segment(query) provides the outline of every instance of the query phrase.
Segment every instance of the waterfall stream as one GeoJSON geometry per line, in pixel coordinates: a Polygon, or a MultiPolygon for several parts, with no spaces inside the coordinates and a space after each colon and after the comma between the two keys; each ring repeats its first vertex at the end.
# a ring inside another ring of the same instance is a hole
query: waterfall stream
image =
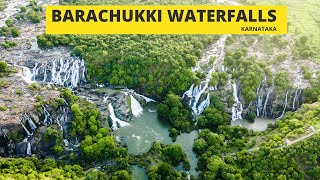
{"type": "Polygon", "coordinates": [[[44,123],[47,127],[49,125],[52,124],[52,119],[51,121],[50,113],[49,113],[44,105],[42,105],[43,111],[44,117],[45,115],[44,123]]]}
{"type": "Polygon", "coordinates": [[[257,92],[255,93],[257,93],[257,97],[256,110],[256,116],[259,117],[260,117],[260,111],[263,105],[263,101],[262,97],[259,92],[260,92],[260,89],[261,85],[257,88],[257,92]]]}
{"type": "Polygon", "coordinates": [[[197,71],[206,72],[207,74],[205,79],[198,85],[193,84],[183,95],[182,98],[186,98],[187,97],[189,101],[189,105],[192,109],[194,115],[196,116],[201,114],[204,110],[206,108],[210,105],[210,96],[209,92],[205,93],[207,91],[213,90],[216,88],[209,87],[210,80],[212,79],[212,73],[216,70],[222,71],[224,70],[223,66],[223,62],[225,55],[225,45],[227,37],[228,36],[222,36],[216,43],[209,46],[204,52],[202,57],[197,63],[196,67],[191,68],[193,72],[197,71]],[[207,98],[199,104],[199,102],[203,94],[207,94],[207,98]],[[209,64],[212,57],[216,57],[216,61],[211,65],[209,64]],[[209,66],[209,68],[207,69],[202,69],[201,65],[202,66],[209,66]]]}
{"type": "Polygon", "coordinates": [[[200,114],[208,107],[210,106],[210,93],[208,93],[207,96],[207,98],[201,102],[199,106],[198,105],[198,109],[197,113],[200,114]]]}
{"type": "Polygon", "coordinates": [[[267,106],[270,96],[270,94],[273,90],[273,85],[272,88],[268,90],[268,91],[265,102],[263,108],[263,117],[267,117],[268,116],[267,111],[267,106]]]}
{"type": "Polygon", "coordinates": [[[26,155],[30,156],[31,154],[32,156],[31,147],[31,143],[29,142],[27,142],[26,155]]]}
{"type": "Polygon", "coordinates": [[[238,90],[236,82],[234,83],[232,83],[233,93],[234,102],[236,103],[233,104],[232,111],[232,120],[234,121],[240,119],[241,121],[242,117],[243,107],[241,102],[239,101],[238,94],[238,90]]]}
{"type": "Polygon", "coordinates": [[[29,137],[32,135],[27,128],[26,128],[21,119],[20,118],[20,122],[23,128],[27,134],[28,138],[29,137]]]}
{"type": "Polygon", "coordinates": [[[140,116],[143,112],[143,109],[138,100],[137,100],[131,95],[130,94],[131,102],[131,109],[133,116],[138,117],[136,116],[140,116]]]}
{"type": "Polygon", "coordinates": [[[288,94],[290,91],[289,89],[286,93],[285,97],[284,106],[282,113],[283,114],[279,115],[281,116],[276,119],[280,119],[284,117],[286,110],[288,102],[288,94]]]}
{"type": "Polygon", "coordinates": [[[131,125],[128,123],[123,121],[116,117],[114,110],[114,109],[111,103],[109,103],[108,106],[110,113],[110,117],[112,121],[112,128],[113,130],[117,130],[118,128],[118,124],[121,127],[131,125]]]}
{"type": "Polygon", "coordinates": [[[59,86],[74,88],[81,84],[81,83],[86,81],[85,74],[86,68],[85,70],[84,60],[81,59],[77,57],[70,57],[66,59],[61,58],[59,59],[53,59],[46,62],[37,62],[33,68],[32,71],[32,77],[31,79],[35,81],[41,81],[45,82],[52,83],[59,86]]]}
{"type": "Polygon", "coordinates": [[[27,119],[28,122],[31,129],[34,131],[37,127],[33,121],[29,116],[25,114],[24,116],[26,120],[27,119]]]}
{"type": "Polygon", "coordinates": [[[298,88],[296,88],[294,95],[292,109],[294,112],[296,109],[296,103],[297,101],[299,106],[298,98],[300,98],[297,96],[300,96],[301,90],[298,88]]]}

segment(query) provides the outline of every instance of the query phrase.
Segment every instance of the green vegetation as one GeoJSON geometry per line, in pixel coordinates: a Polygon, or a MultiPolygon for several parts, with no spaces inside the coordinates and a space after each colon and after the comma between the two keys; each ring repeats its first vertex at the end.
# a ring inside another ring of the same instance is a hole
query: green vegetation
{"type": "Polygon", "coordinates": [[[58,162],[51,159],[40,160],[36,158],[18,158],[14,159],[8,158],[0,158],[0,179],[78,179],[84,177],[83,168],[78,165],[69,165],[58,162]]]}
{"type": "Polygon", "coordinates": [[[198,127],[203,128],[209,128],[214,131],[221,125],[226,125],[230,124],[230,118],[228,114],[226,113],[226,109],[225,104],[221,102],[217,96],[212,96],[210,102],[211,102],[209,107],[203,112],[201,116],[198,117],[198,127]]]}
{"type": "Polygon", "coordinates": [[[7,0],[0,0],[0,11],[4,10],[7,5],[8,1],[7,3],[7,0]]]}
{"type": "Polygon", "coordinates": [[[186,179],[185,173],[181,173],[173,168],[176,167],[180,164],[182,164],[184,170],[189,170],[190,168],[189,162],[185,153],[183,149],[180,144],[169,145],[165,145],[158,143],[160,142],[155,142],[151,148],[148,152],[142,155],[138,155],[132,159],[132,163],[137,164],[142,167],[146,168],[150,180],[171,179],[178,180],[182,179],[186,179]]]}
{"type": "MultiPolygon", "coordinates": [[[[85,101],[79,97],[74,95],[70,90],[66,89],[61,92],[63,98],[66,100],[70,107],[73,114],[72,125],[69,133],[71,137],[76,137],[82,140],[80,144],[80,151],[77,159],[72,158],[71,153],[69,158],[74,160],[72,161],[78,162],[86,166],[90,166],[94,163],[108,164],[107,166],[103,166],[108,173],[108,174],[122,170],[116,174],[115,174],[113,178],[121,177],[125,175],[123,172],[128,170],[128,160],[127,152],[125,148],[119,146],[114,138],[110,134],[108,127],[101,127],[101,117],[99,109],[92,103],[85,101]]],[[[58,98],[56,102],[62,102],[58,98]]],[[[59,148],[54,151],[60,150],[59,148]]]]}
{"type": "Polygon", "coordinates": [[[259,61],[254,57],[245,58],[247,53],[247,49],[246,48],[231,52],[227,52],[226,55],[225,62],[225,66],[229,68],[228,73],[228,74],[232,74],[232,79],[236,80],[234,81],[237,81],[232,83],[237,83],[238,79],[241,85],[241,90],[245,103],[247,104],[251,102],[256,99],[256,95],[255,90],[258,88],[264,77],[266,64],[264,62],[260,61],[259,61]]]}
{"type": "Polygon", "coordinates": [[[307,88],[303,91],[303,92],[305,99],[304,97],[304,101],[307,103],[311,103],[316,102],[320,99],[320,74],[319,72],[316,79],[311,79],[310,82],[312,86],[313,87],[307,88]]]}
{"type": "MultiPolygon", "coordinates": [[[[63,136],[62,132],[58,126],[53,125],[49,127],[48,126],[47,130],[43,136],[43,143],[47,145],[45,147],[51,151],[49,152],[53,152],[56,154],[54,155],[60,156],[62,155],[64,151],[63,136]]],[[[45,149],[44,152],[46,152],[45,149]]]]}
{"type": "Polygon", "coordinates": [[[192,36],[188,35],[183,36],[167,35],[127,35],[83,36],[67,35],[69,36],[48,35],[44,34],[37,37],[39,46],[48,48],[59,45],[70,45],[73,49],[73,54],[83,57],[86,62],[86,66],[88,70],[88,79],[92,81],[97,81],[101,83],[108,83],[111,85],[120,85],[138,89],[149,95],[161,98],[165,97],[170,92],[176,94],[180,94],[194,83],[199,81],[197,77],[191,72],[191,67],[195,65],[197,59],[201,54],[203,49],[217,39],[217,36],[212,36],[196,35],[192,36]]]}
{"type": "Polygon", "coordinates": [[[318,38],[320,34],[318,17],[320,16],[320,8],[317,0],[310,0],[303,3],[300,2],[302,1],[296,0],[285,1],[271,0],[236,0],[239,2],[247,4],[247,3],[259,5],[283,5],[288,6],[288,8],[289,32],[298,35],[309,35],[307,36],[313,35],[313,36],[318,38]]]}
{"type": "Polygon", "coordinates": [[[32,23],[40,23],[41,20],[43,15],[43,7],[41,5],[37,5],[37,2],[32,0],[28,6],[26,7],[20,7],[20,11],[18,15],[15,18],[20,21],[21,20],[27,20],[31,22],[32,23]]]}
{"type": "Polygon", "coordinates": [[[1,105],[0,106],[0,111],[6,111],[7,109],[5,106],[1,105]]]}
{"type": "Polygon", "coordinates": [[[74,96],[70,90],[65,90],[62,92],[62,96],[70,103],[71,110],[74,116],[72,123],[72,126],[70,131],[70,135],[73,137],[80,136],[80,137],[84,137],[88,135],[95,135],[97,134],[100,127],[100,112],[98,108],[93,104],[89,102],[87,102],[80,98],[81,97],[74,96]]]}
{"type": "MultiPolygon", "coordinates": [[[[4,80],[0,80],[0,88],[5,88],[9,86],[9,83],[7,81],[4,80]]],[[[0,67],[1,67],[1,62],[0,62],[0,67]]],[[[2,76],[0,75],[0,77],[2,76]]],[[[0,74],[1,74],[1,73],[0,74]]]]}
{"type": "Polygon", "coordinates": [[[210,129],[205,129],[199,132],[199,137],[194,143],[193,149],[196,154],[200,156],[198,166],[201,171],[199,178],[202,179],[277,179],[289,178],[296,179],[318,179],[319,163],[316,159],[318,152],[319,134],[315,135],[310,140],[298,142],[298,143],[285,148],[285,139],[292,141],[298,138],[313,133],[309,126],[313,126],[317,131],[320,127],[319,119],[320,111],[320,102],[312,104],[305,104],[296,112],[288,112],[281,121],[276,121],[275,126],[269,126],[267,130],[259,133],[249,133],[248,130],[240,127],[232,127],[228,125],[220,125],[214,133],[210,129]]]}
{"type": "Polygon", "coordinates": [[[13,21],[11,20],[6,20],[5,22],[7,26],[4,26],[0,28],[0,36],[11,37],[15,38],[20,36],[21,35],[21,31],[20,33],[19,29],[15,28],[13,25],[13,21]]]}
{"type": "Polygon", "coordinates": [[[7,63],[3,61],[0,61],[0,77],[2,77],[8,75],[9,69],[9,67],[7,63]]]}
{"type": "Polygon", "coordinates": [[[164,0],[160,1],[146,0],[143,1],[139,0],[123,0],[119,1],[115,0],[59,0],[60,4],[85,4],[96,5],[100,4],[107,5],[105,4],[116,5],[126,5],[130,4],[135,5],[173,5],[179,4],[183,5],[198,4],[208,4],[212,1],[208,0],[164,0]]]}
{"type": "Polygon", "coordinates": [[[158,109],[159,118],[166,121],[171,123],[173,127],[184,132],[190,132],[194,129],[191,114],[189,110],[189,109],[184,106],[180,97],[176,95],[170,94],[166,96],[165,100],[163,103],[159,104],[157,109],[158,109]]]}
{"type": "Polygon", "coordinates": [[[0,43],[0,44],[3,48],[8,49],[12,48],[17,45],[17,43],[13,41],[7,40],[6,39],[4,43],[0,43]]]}
{"type": "Polygon", "coordinates": [[[214,87],[217,86],[223,86],[227,83],[229,78],[227,73],[225,72],[213,72],[212,74],[212,78],[210,82],[210,85],[214,87]]]}
{"type": "Polygon", "coordinates": [[[5,21],[6,25],[9,27],[13,27],[13,21],[9,19],[5,21]]]}

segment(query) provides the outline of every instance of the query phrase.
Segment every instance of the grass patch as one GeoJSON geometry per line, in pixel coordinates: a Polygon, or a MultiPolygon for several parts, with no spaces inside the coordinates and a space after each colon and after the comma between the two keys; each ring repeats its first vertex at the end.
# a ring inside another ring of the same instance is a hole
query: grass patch
{"type": "Polygon", "coordinates": [[[0,11],[4,10],[6,8],[8,1],[9,0],[0,0],[0,11]]]}

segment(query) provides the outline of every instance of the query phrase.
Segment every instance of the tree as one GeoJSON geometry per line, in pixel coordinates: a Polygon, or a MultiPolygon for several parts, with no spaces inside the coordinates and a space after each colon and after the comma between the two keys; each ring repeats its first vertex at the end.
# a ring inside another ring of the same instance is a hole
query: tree
{"type": "Polygon", "coordinates": [[[180,144],[173,144],[175,145],[171,145],[167,147],[163,150],[164,156],[165,154],[165,159],[170,162],[175,166],[179,165],[178,164],[184,160],[185,154],[183,149],[180,144]]]}
{"type": "Polygon", "coordinates": [[[13,21],[9,19],[5,21],[6,25],[9,27],[13,27],[13,21]]]}
{"type": "Polygon", "coordinates": [[[29,10],[27,14],[28,19],[33,23],[39,23],[40,21],[41,20],[39,15],[33,10],[29,10]]]}
{"type": "Polygon", "coordinates": [[[114,180],[133,180],[133,177],[130,175],[129,174],[126,170],[121,170],[116,172],[115,172],[111,179],[114,180]]]}
{"type": "Polygon", "coordinates": [[[11,31],[11,32],[12,37],[16,38],[14,37],[19,37],[21,35],[20,31],[16,28],[12,28],[11,31]]]}
{"type": "Polygon", "coordinates": [[[159,104],[158,107],[159,118],[166,121],[170,122],[175,128],[184,132],[188,132],[192,130],[193,129],[191,115],[190,116],[190,112],[182,103],[182,101],[180,97],[176,95],[172,94],[168,94],[165,99],[164,103],[159,104]]]}
{"type": "Polygon", "coordinates": [[[7,74],[8,72],[8,64],[6,62],[2,61],[0,61],[0,77],[1,77],[7,74]]]}
{"type": "Polygon", "coordinates": [[[197,154],[203,154],[206,150],[208,146],[208,145],[204,139],[202,138],[195,140],[193,146],[193,151],[197,154]]]}

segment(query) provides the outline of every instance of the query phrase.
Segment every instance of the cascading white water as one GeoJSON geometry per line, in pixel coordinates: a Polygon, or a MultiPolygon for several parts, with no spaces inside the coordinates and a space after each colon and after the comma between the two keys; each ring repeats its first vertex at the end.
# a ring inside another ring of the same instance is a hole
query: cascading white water
{"type": "Polygon", "coordinates": [[[49,125],[52,124],[52,119],[51,121],[50,113],[49,113],[44,105],[42,105],[43,111],[44,117],[45,115],[44,123],[47,127],[49,125]]]}
{"type": "Polygon", "coordinates": [[[296,102],[298,94],[299,88],[296,88],[293,101],[292,109],[293,111],[296,110],[296,102]]]}
{"type": "Polygon", "coordinates": [[[263,117],[267,117],[268,113],[267,115],[267,109],[266,111],[268,100],[269,102],[270,94],[273,90],[273,86],[271,89],[270,88],[267,94],[265,102],[263,108],[263,117]]]}
{"type": "Polygon", "coordinates": [[[33,76],[29,68],[22,66],[14,65],[21,68],[20,72],[16,75],[23,78],[22,79],[27,83],[30,84],[34,81],[32,81],[32,76],[33,76]]]}
{"type": "Polygon", "coordinates": [[[150,98],[140,94],[136,93],[134,90],[130,89],[123,89],[127,92],[124,93],[128,93],[125,95],[128,95],[130,93],[136,96],[140,97],[144,99],[146,103],[152,102],[156,102],[156,100],[150,98]]]}
{"type": "Polygon", "coordinates": [[[197,114],[199,115],[200,114],[208,107],[210,106],[210,92],[209,94],[208,92],[207,97],[204,101],[201,102],[198,108],[197,114]]]}
{"type": "Polygon", "coordinates": [[[138,117],[136,116],[140,116],[143,112],[143,109],[138,100],[137,100],[131,95],[130,94],[131,102],[131,109],[133,116],[138,117]]]}
{"type": "Polygon", "coordinates": [[[33,68],[32,70],[31,77],[32,80],[40,80],[40,81],[52,83],[59,86],[74,88],[81,84],[81,83],[86,81],[85,76],[85,67],[84,60],[81,59],[77,57],[70,57],[66,59],[61,58],[57,60],[58,59],[54,59],[43,62],[37,62],[33,68]]]}
{"type": "Polygon", "coordinates": [[[23,128],[27,134],[28,138],[29,137],[32,135],[22,122],[20,118],[20,122],[23,127],[23,128]]]}
{"type": "Polygon", "coordinates": [[[188,89],[190,90],[188,90],[183,94],[182,98],[184,98],[186,96],[190,98],[194,97],[193,96],[193,92],[194,84],[188,89]]]}
{"type": "Polygon", "coordinates": [[[118,129],[117,125],[119,125],[121,127],[131,125],[128,123],[123,121],[116,117],[114,110],[114,109],[111,103],[109,103],[108,106],[110,113],[110,117],[112,121],[112,128],[113,130],[117,130],[118,129]]]}
{"type": "Polygon", "coordinates": [[[232,83],[233,93],[234,101],[235,103],[233,104],[232,111],[232,120],[234,121],[240,119],[242,119],[243,106],[242,105],[238,98],[238,92],[237,92],[238,90],[237,85],[236,83],[232,83]]]}
{"type": "Polygon", "coordinates": [[[206,79],[200,83],[200,85],[196,85],[194,84],[183,94],[182,98],[189,97],[189,101],[188,105],[192,107],[193,113],[195,115],[199,115],[204,111],[203,106],[206,103],[200,103],[199,105],[199,99],[200,101],[202,95],[207,91],[214,90],[218,88],[216,87],[209,87],[210,80],[212,79],[212,74],[215,70],[215,68],[222,68],[218,70],[224,71],[223,65],[223,61],[225,56],[225,50],[224,52],[227,36],[222,36],[216,43],[208,47],[203,54],[202,58],[198,61],[196,67],[192,67],[192,71],[195,71],[207,72],[206,79]],[[208,69],[203,70],[201,66],[204,65],[208,65],[212,57],[216,57],[216,61],[211,65],[210,64],[208,69]]]}
{"type": "Polygon", "coordinates": [[[284,104],[284,108],[280,117],[276,118],[279,119],[280,119],[284,117],[286,110],[288,102],[288,94],[290,90],[289,90],[286,92],[284,104]]]}
{"type": "Polygon", "coordinates": [[[32,156],[31,147],[31,143],[29,142],[28,141],[26,151],[26,155],[30,156],[31,154],[32,156]]]}
{"type": "Polygon", "coordinates": [[[257,90],[257,96],[256,111],[256,116],[259,117],[260,117],[260,109],[262,108],[263,104],[263,100],[261,95],[260,94],[260,89],[261,85],[260,85],[257,90]]]}
{"type": "Polygon", "coordinates": [[[33,131],[37,128],[37,127],[33,121],[29,116],[25,114],[24,116],[26,120],[27,118],[27,120],[29,124],[29,125],[33,131]]]}
{"type": "MultiPolygon", "coordinates": [[[[201,115],[197,112],[201,111],[199,108],[203,108],[199,106],[201,105],[197,106],[202,94],[207,90],[208,86],[208,84],[205,84],[203,87],[199,86],[200,88],[197,94],[195,94],[193,103],[192,108],[193,112],[197,114],[197,115],[201,115]]],[[[200,112],[202,113],[204,111],[200,112]]]]}

